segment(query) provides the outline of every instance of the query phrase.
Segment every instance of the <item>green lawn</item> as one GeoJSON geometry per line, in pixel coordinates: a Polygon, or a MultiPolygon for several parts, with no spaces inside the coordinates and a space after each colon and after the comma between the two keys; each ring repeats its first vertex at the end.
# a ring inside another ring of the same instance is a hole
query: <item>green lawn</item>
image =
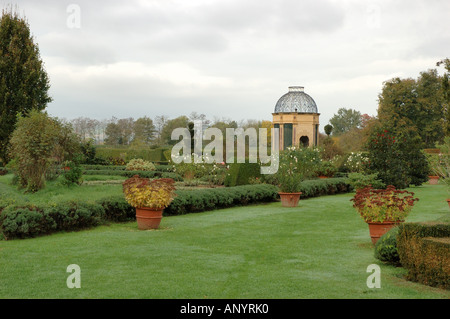
{"type": "MultiPolygon", "coordinates": [[[[298,208],[283,208],[279,203],[226,209],[209,212],[162,218],[161,230],[139,231],[135,222],[105,226],[79,232],[61,233],[33,239],[0,241],[0,298],[250,298],[450,298],[450,292],[403,280],[405,269],[384,265],[374,258],[368,227],[357,214],[350,201],[352,193],[301,200],[298,208]],[[69,275],[65,270],[72,263],[81,267],[81,289],[67,289],[66,280],[69,275]],[[381,266],[381,288],[368,289],[366,282],[368,275],[366,268],[373,263],[381,266]]],[[[435,220],[449,215],[446,189],[442,186],[426,186],[411,189],[420,199],[407,221],[435,220]]]]}
{"type": "Polygon", "coordinates": [[[80,199],[91,200],[95,200],[113,195],[118,195],[123,194],[121,182],[127,178],[118,176],[88,175],[83,176],[84,183],[80,186],[73,186],[69,187],[61,185],[60,181],[61,177],[54,181],[47,182],[45,188],[35,193],[26,193],[22,190],[18,190],[16,187],[11,185],[12,173],[4,176],[0,176],[0,199],[5,198],[15,199],[16,202],[21,202],[32,203],[37,205],[42,204],[55,203],[61,201],[75,200],[80,199]]]}

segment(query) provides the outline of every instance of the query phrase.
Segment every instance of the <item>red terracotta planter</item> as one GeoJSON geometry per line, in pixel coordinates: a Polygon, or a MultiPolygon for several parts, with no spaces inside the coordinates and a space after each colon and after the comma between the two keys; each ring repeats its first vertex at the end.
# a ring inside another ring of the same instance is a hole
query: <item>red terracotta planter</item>
{"type": "Polygon", "coordinates": [[[386,222],[386,221],[381,223],[375,222],[368,222],[370,235],[372,240],[372,243],[375,245],[379,238],[391,229],[401,223],[399,222],[386,222]]]}
{"type": "Polygon", "coordinates": [[[159,228],[160,223],[162,218],[163,209],[159,208],[158,208],[139,207],[141,208],[136,208],[136,218],[138,226],[138,229],[142,230],[155,229],[159,228]]]}
{"type": "Polygon", "coordinates": [[[429,176],[429,184],[432,185],[436,185],[438,184],[439,176],[429,176]]]}
{"type": "Polygon", "coordinates": [[[293,193],[288,193],[280,192],[278,193],[280,196],[281,202],[283,207],[297,207],[300,199],[301,192],[293,193]]]}

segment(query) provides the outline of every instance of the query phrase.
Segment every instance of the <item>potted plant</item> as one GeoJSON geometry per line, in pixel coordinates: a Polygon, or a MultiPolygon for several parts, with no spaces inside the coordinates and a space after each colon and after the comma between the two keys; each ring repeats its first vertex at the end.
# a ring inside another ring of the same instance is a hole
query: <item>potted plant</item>
{"type": "Polygon", "coordinates": [[[296,152],[295,148],[289,148],[281,153],[280,156],[279,166],[277,174],[277,178],[278,184],[280,190],[278,194],[279,194],[281,201],[283,207],[297,207],[300,199],[301,191],[301,185],[303,178],[303,174],[300,168],[300,164],[296,156],[295,152],[296,152]]]}
{"type": "Polygon", "coordinates": [[[302,179],[302,175],[298,173],[292,173],[290,174],[282,174],[279,178],[280,184],[279,186],[280,190],[279,194],[281,201],[283,207],[297,207],[302,193],[300,192],[302,179]]]}
{"type": "Polygon", "coordinates": [[[405,220],[418,198],[414,198],[414,193],[404,190],[397,190],[394,186],[390,185],[385,189],[374,189],[371,185],[357,190],[355,196],[350,200],[354,202],[353,205],[367,224],[369,225],[369,230],[373,244],[375,244],[382,235],[392,228],[405,220]]]}
{"type": "Polygon", "coordinates": [[[146,178],[141,178],[137,174],[123,182],[123,192],[128,203],[136,209],[136,219],[138,224],[138,228],[142,230],[151,229],[155,229],[159,227],[161,221],[164,208],[168,206],[174,198],[176,196],[174,192],[175,191],[174,180],[169,178],[163,178],[151,180],[146,178]]]}

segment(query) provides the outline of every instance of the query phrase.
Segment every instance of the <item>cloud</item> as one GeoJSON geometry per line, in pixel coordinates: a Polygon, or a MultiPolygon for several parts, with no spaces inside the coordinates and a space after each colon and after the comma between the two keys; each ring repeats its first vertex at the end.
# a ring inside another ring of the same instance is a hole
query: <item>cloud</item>
{"type": "Polygon", "coordinates": [[[16,2],[28,19],[50,77],[54,101],[49,107],[50,112],[67,117],[92,116],[99,117],[144,115],[153,116],[164,114],[178,116],[196,111],[212,118],[226,116],[238,120],[246,118],[270,119],[276,101],[292,85],[304,85],[305,89],[317,102],[324,124],[340,107],[351,106],[365,113],[375,114],[382,82],[395,76],[415,77],[422,71],[435,67],[436,61],[446,57],[449,50],[447,19],[450,4],[447,0],[421,1],[398,1],[376,0],[369,2],[354,0],[259,0],[187,0],[72,1],[80,7],[81,28],[70,29],[67,25],[67,6],[73,2],[20,0],[16,2]]]}

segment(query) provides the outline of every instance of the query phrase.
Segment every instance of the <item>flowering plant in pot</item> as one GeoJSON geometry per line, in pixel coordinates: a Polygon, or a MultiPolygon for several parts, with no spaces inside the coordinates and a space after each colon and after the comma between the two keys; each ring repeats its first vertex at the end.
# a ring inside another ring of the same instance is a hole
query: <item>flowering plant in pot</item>
{"type": "Polygon", "coordinates": [[[301,164],[298,160],[298,158],[295,153],[295,148],[289,148],[280,155],[280,159],[279,166],[277,174],[277,179],[279,186],[280,191],[279,193],[281,201],[283,207],[296,207],[300,198],[301,192],[301,184],[303,180],[304,173],[301,169],[301,164]]]}
{"type": "Polygon", "coordinates": [[[375,189],[371,186],[369,186],[356,190],[356,195],[350,200],[354,202],[353,206],[359,213],[365,222],[368,223],[373,245],[386,232],[393,227],[404,221],[411,211],[418,198],[414,198],[414,193],[404,190],[399,190],[390,184],[386,189],[375,189]]]}
{"type": "Polygon", "coordinates": [[[130,205],[136,208],[136,217],[139,229],[153,229],[158,228],[161,220],[163,211],[172,201],[176,195],[174,192],[175,191],[174,180],[169,178],[163,178],[151,180],[147,178],[141,178],[137,174],[123,182],[123,190],[125,198],[130,205]]]}

